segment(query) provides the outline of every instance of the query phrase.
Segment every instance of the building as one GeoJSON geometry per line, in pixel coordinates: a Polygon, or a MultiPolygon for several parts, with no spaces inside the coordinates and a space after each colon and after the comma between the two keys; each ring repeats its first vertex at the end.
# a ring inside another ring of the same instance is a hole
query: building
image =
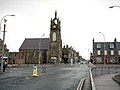
{"type": "Polygon", "coordinates": [[[9,52],[9,58],[8,63],[11,64],[24,64],[25,62],[25,61],[20,59],[20,57],[19,52],[9,52]]]}
{"type": "MultiPolygon", "coordinates": [[[[2,56],[7,57],[9,56],[9,49],[7,49],[7,45],[5,43],[4,48],[4,55],[2,56]]],[[[0,39],[0,58],[2,55],[2,50],[3,44],[3,40],[0,39]]]]}
{"type": "Polygon", "coordinates": [[[54,63],[59,64],[61,62],[62,58],[62,45],[61,32],[61,28],[60,23],[61,23],[59,19],[58,17],[57,19],[57,13],[55,10],[55,16],[53,20],[51,17],[50,33],[50,37],[48,38],[29,38],[25,39],[19,50],[20,54],[20,58],[21,60],[25,60],[25,63],[30,63],[30,64],[34,63],[38,64],[36,63],[54,63]]]}
{"type": "Polygon", "coordinates": [[[64,45],[62,49],[62,59],[64,63],[71,63],[71,60],[73,60],[73,62],[78,62],[80,58],[79,56],[79,52],[76,52],[71,46],[70,48],[67,44],[66,46],[64,45]]]}
{"type": "Polygon", "coordinates": [[[94,42],[94,38],[93,41],[93,56],[91,56],[92,58],[91,59],[93,63],[97,63],[108,64],[114,64],[112,63],[116,64],[120,64],[120,42],[117,42],[117,41],[116,37],[113,42],[94,42]]]}
{"type": "Polygon", "coordinates": [[[48,55],[49,42],[49,38],[26,38],[21,46],[19,50],[20,55],[20,59],[21,61],[25,61],[25,64],[38,64],[39,63],[44,64],[48,62],[48,57],[47,59],[48,55]]]}
{"type": "Polygon", "coordinates": [[[51,18],[50,32],[50,36],[49,49],[49,56],[48,57],[49,63],[53,63],[58,64],[62,61],[62,46],[61,31],[61,22],[57,16],[57,12],[55,10],[55,15],[54,19],[51,18]]]}
{"type": "Polygon", "coordinates": [[[69,48],[67,44],[66,46],[64,45],[62,49],[62,58],[64,63],[71,63],[71,59],[73,58],[73,53],[72,52],[73,50],[70,46],[69,48]]]}
{"type": "Polygon", "coordinates": [[[26,38],[22,44],[19,50],[19,57],[20,61],[26,62],[24,63],[27,64],[33,64],[37,63],[35,64],[42,63],[40,64],[50,63],[57,64],[65,62],[63,63],[70,63],[71,61],[72,58],[73,62],[75,62],[75,60],[78,60],[79,54],[79,53],[74,50],[74,49],[70,47],[71,48],[63,48],[62,50],[62,46],[61,31],[61,22],[57,16],[57,12],[55,10],[55,17],[52,19],[51,17],[50,26],[50,33],[49,38],[26,38]],[[67,59],[65,59],[65,54],[67,55],[67,59]]]}

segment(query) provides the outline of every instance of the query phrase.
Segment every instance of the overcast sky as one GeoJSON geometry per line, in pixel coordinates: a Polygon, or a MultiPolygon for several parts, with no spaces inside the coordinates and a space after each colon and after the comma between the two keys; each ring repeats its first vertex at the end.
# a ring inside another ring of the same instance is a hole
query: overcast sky
{"type": "MultiPolygon", "coordinates": [[[[13,14],[16,16],[14,17],[6,17],[7,21],[8,20],[6,24],[7,24],[6,30],[7,32],[5,38],[5,42],[7,46],[10,51],[18,51],[25,38],[39,38],[44,34],[45,34],[44,38],[48,38],[50,33],[50,21],[51,17],[54,18],[54,14],[56,9],[58,14],[59,15],[57,15],[61,21],[61,27],[62,43],[67,44],[71,46],[83,56],[83,58],[88,59],[88,52],[92,52],[92,43],[93,37],[97,43],[99,41],[103,42],[104,40],[103,36],[98,32],[102,32],[105,36],[105,41],[110,42],[114,41],[115,36],[119,42],[120,40],[120,8],[115,8],[111,9],[108,7],[115,5],[120,5],[120,0],[0,0],[0,20],[4,16],[8,14],[13,14]]],[[[3,30],[3,23],[5,22],[2,22],[2,32],[3,30]]],[[[1,33],[0,36],[1,38],[3,33],[1,33]]]]}

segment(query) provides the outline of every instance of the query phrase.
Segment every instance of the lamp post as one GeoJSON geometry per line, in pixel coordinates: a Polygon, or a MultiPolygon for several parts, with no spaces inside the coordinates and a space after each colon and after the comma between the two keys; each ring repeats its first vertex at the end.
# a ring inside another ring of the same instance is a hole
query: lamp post
{"type": "Polygon", "coordinates": [[[1,25],[4,18],[8,16],[16,16],[14,15],[8,15],[10,14],[3,16],[0,22],[0,32],[1,30],[1,26],[3,25],[1,25]]]}
{"type": "Polygon", "coordinates": [[[120,6],[119,5],[115,5],[113,6],[108,7],[110,8],[119,7],[120,9],[120,6]]]}
{"type": "Polygon", "coordinates": [[[41,63],[41,55],[42,53],[41,53],[42,39],[41,39],[42,37],[45,36],[45,34],[41,35],[41,38],[39,39],[39,65],[41,63]],[[40,40],[41,39],[41,40],[40,40]]]}
{"type": "Polygon", "coordinates": [[[1,65],[1,72],[3,72],[3,62],[4,50],[4,46],[5,36],[5,32],[6,24],[7,20],[5,19],[4,18],[8,16],[16,16],[14,15],[6,15],[1,19],[0,24],[0,31],[3,31],[1,29],[3,18],[4,20],[4,26],[3,37],[2,50],[1,58],[2,56],[1,65]]]}
{"type": "Polygon", "coordinates": [[[98,32],[101,33],[103,35],[104,39],[103,50],[103,58],[104,64],[106,64],[105,59],[105,51],[104,53],[105,49],[105,36],[102,32],[98,32]]]}

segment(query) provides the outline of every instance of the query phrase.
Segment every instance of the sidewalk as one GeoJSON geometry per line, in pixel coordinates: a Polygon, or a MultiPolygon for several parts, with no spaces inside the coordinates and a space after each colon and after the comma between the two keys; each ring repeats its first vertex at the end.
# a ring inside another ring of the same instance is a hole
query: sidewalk
{"type": "Polygon", "coordinates": [[[94,78],[94,79],[96,90],[120,90],[120,85],[113,80],[112,77],[113,77],[117,74],[108,74],[106,75],[98,76],[94,78]]]}

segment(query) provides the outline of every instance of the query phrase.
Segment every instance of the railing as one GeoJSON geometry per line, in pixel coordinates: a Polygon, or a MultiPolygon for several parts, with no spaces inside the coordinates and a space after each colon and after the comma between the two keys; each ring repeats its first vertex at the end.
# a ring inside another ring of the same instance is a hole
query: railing
{"type": "Polygon", "coordinates": [[[95,67],[91,69],[90,70],[90,76],[91,86],[92,90],[96,90],[93,78],[97,76],[108,74],[111,74],[118,73],[120,69],[120,65],[118,66],[103,66],[95,67]]]}
{"type": "Polygon", "coordinates": [[[91,69],[91,70],[93,77],[93,78],[97,76],[108,74],[112,74],[117,73],[120,68],[120,66],[102,66],[98,67],[95,67],[91,69]]]}

